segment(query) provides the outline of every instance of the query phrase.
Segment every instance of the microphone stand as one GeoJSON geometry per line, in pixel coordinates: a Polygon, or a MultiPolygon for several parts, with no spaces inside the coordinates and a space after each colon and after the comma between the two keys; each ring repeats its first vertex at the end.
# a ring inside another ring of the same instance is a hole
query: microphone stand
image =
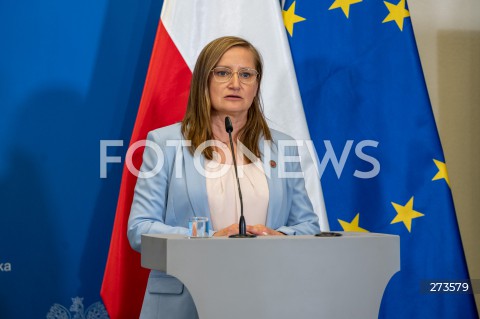
{"type": "Polygon", "coordinates": [[[231,151],[233,157],[234,169],[236,178],[241,210],[241,215],[239,221],[239,233],[228,237],[232,238],[255,238],[256,235],[246,233],[246,224],[245,219],[243,213],[243,201],[240,184],[238,176],[237,168],[236,159],[232,137],[233,126],[230,118],[227,116],[225,119],[225,127],[228,134],[230,143],[231,151]]]}

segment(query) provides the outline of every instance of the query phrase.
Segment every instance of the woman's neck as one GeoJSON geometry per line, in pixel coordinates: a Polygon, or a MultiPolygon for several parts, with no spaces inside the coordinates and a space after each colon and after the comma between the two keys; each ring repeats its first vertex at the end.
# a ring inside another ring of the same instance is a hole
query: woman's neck
{"type": "Polygon", "coordinates": [[[223,152],[231,148],[229,139],[229,135],[226,131],[225,124],[225,119],[228,115],[232,122],[233,129],[232,134],[233,150],[237,159],[237,164],[240,165],[244,164],[244,160],[243,156],[239,156],[236,142],[239,135],[246,123],[246,115],[242,118],[233,115],[227,114],[216,113],[211,116],[212,133],[214,139],[223,143],[228,147],[225,149],[214,147],[220,157],[216,160],[219,162],[225,164],[225,163],[232,164],[231,160],[230,151],[226,154],[223,152]]]}
{"type": "Polygon", "coordinates": [[[211,119],[212,131],[214,138],[220,141],[229,144],[229,137],[226,131],[225,126],[225,119],[228,115],[232,122],[233,129],[232,134],[232,140],[236,141],[242,129],[246,123],[246,116],[239,117],[226,114],[218,113],[214,113],[216,114],[212,114],[211,119]]]}

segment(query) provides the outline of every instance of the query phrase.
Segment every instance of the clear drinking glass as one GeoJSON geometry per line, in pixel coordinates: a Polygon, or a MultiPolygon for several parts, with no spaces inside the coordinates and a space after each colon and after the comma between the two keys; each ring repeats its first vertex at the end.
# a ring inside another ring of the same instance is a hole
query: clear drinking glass
{"type": "Polygon", "coordinates": [[[189,220],[189,237],[194,238],[202,238],[209,237],[208,221],[208,217],[191,217],[189,220]]]}

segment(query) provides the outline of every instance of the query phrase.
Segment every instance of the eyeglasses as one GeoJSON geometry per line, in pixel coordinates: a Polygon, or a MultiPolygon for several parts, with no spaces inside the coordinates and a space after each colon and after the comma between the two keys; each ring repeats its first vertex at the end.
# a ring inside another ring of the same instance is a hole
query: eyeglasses
{"type": "Polygon", "coordinates": [[[249,68],[242,68],[235,72],[231,69],[227,67],[216,67],[211,70],[216,81],[221,83],[228,82],[234,76],[232,75],[236,73],[240,82],[244,84],[251,84],[255,82],[259,74],[256,70],[249,68]]]}

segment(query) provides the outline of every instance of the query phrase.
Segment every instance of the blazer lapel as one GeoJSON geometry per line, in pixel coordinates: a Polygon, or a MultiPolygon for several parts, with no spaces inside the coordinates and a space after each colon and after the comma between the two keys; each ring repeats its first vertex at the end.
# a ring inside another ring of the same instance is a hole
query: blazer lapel
{"type": "Polygon", "coordinates": [[[204,168],[204,157],[202,156],[194,157],[190,152],[188,147],[183,147],[183,156],[185,164],[185,175],[184,177],[186,184],[189,199],[192,207],[194,216],[208,217],[210,220],[210,215],[206,185],[206,178],[198,171],[204,168]],[[196,165],[200,168],[196,169],[195,165],[196,165]]]}
{"type": "Polygon", "coordinates": [[[281,207],[283,194],[282,189],[282,184],[278,177],[278,151],[274,141],[265,141],[262,136],[259,144],[260,150],[263,150],[262,158],[263,166],[266,177],[269,190],[269,203],[267,213],[266,226],[272,228],[277,224],[276,220],[281,214],[281,207]]]}

